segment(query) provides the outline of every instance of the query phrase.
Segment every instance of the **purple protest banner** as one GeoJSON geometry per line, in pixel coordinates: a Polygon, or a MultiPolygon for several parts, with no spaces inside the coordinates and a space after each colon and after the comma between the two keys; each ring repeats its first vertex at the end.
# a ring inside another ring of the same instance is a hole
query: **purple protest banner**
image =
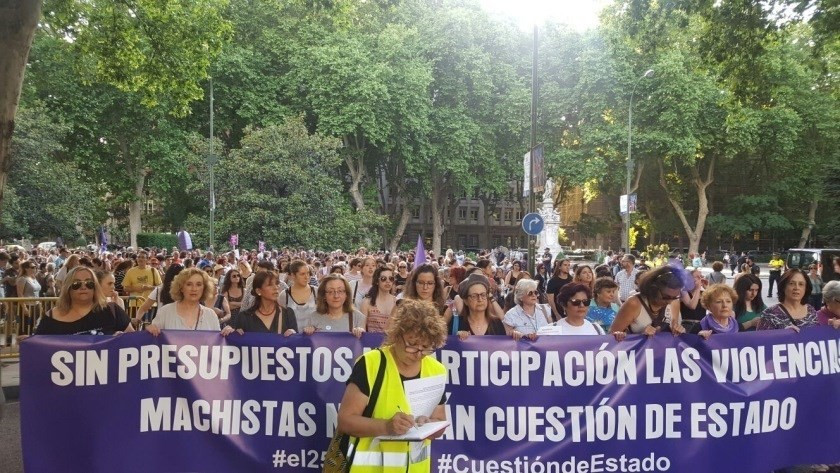
{"type": "Polygon", "coordinates": [[[235,248],[239,243],[239,238],[238,234],[231,234],[229,242],[231,246],[235,248]]]}
{"type": "MultiPolygon", "coordinates": [[[[614,471],[723,472],[765,472],[792,464],[840,462],[837,433],[840,428],[840,332],[822,327],[794,333],[789,330],[713,336],[707,342],[695,336],[630,336],[621,344],[608,337],[541,336],[537,341],[516,342],[506,337],[472,337],[462,342],[453,337],[436,355],[449,369],[447,415],[452,424],[442,439],[433,442],[433,470],[443,473],[500,472],[605,472],[614,471]]],[[[156,338],[145,332],[117,336],[35,336],[21,343],[21,407],[24,462],[27,471],[159,471],[320,471],[320,463],[335,424],[337,408],[355,357],[383,340],[376,334],[365,334],[360,341],[348,334],[295,335],[287,338],[266,334],[232,335],[225,339],[212,332],[169,331],[156,338]]]]}

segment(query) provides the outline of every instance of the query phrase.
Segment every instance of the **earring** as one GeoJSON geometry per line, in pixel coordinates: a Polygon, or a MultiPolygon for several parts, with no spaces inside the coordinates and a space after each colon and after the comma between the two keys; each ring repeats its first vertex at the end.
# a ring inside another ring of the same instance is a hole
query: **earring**
{"type": "Polygon", "coordinates": [[[261,293],[259,291],[257,294],[258,297],[261,297],[261,293]]]}

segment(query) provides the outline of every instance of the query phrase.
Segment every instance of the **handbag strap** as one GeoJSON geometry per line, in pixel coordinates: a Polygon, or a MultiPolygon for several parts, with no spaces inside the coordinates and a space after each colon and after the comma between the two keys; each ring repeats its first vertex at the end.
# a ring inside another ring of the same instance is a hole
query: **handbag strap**
{"type": "MultiPolygon", "coordinates": [[[[381,360],[373,386],[371,387],[369,400],[362,414],[365,417],[370,418],[376,405],[383,382],[387,359],[384,353],[381,349],[377,349],[381,355],[381,360]]],[[[356,437],[353,447],[353,450],[347,459],[345,472],[352,466],[356,451],[360,438],[356,437]]]]}

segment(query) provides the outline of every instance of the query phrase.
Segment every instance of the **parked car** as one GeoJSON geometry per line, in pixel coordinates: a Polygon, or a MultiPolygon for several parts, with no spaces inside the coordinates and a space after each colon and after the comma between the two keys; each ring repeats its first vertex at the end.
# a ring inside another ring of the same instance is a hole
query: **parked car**
{"type": "Polygon", "coordinates": [[[821,276],[824,281],[828,281],[836,279],[840,279],[840,274],[835,273],[834,268],[833,259],[840,256],[840,249],[805,249],[793,248],[788,250],[786,261],[788,268],[799,268],[807,271],[810,265],[816,262],[821,266],[821,276]]]}

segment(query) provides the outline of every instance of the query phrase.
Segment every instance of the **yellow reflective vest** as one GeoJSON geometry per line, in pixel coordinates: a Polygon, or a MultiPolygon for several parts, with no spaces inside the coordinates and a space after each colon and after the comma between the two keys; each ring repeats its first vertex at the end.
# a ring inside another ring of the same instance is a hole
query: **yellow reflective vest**
{"type": "MultiPolygon", "coordinates": [[[[405,442],[380,442],[376,439],[367,437],[359,439],[350,471],[352,473],[427,473],[431,471],[430,450],[431,440],[424,440],[422,444],[405,442]]],[[[391,352],[391,347],[383,347],[382,351],[388,359],[378,400],[372,414],[373,419],[390,419],[399,411],[398,406],[406,413],[411,414],[395,359],[391,352]]],[[[378,351],[372,350],[364,355],[368,382],[369,386],[373,387],[382,357],[378,351]]],[[[446,374],[446,369],[440,362],[429,356],[425,356],[421,361],[420,377],[428,377],[446,374]]],[[[349,447],[352,451],[356,438],[350,437],[349,447]]],[[[348,457],[353,453],[348,452],[348,457]]]]}

